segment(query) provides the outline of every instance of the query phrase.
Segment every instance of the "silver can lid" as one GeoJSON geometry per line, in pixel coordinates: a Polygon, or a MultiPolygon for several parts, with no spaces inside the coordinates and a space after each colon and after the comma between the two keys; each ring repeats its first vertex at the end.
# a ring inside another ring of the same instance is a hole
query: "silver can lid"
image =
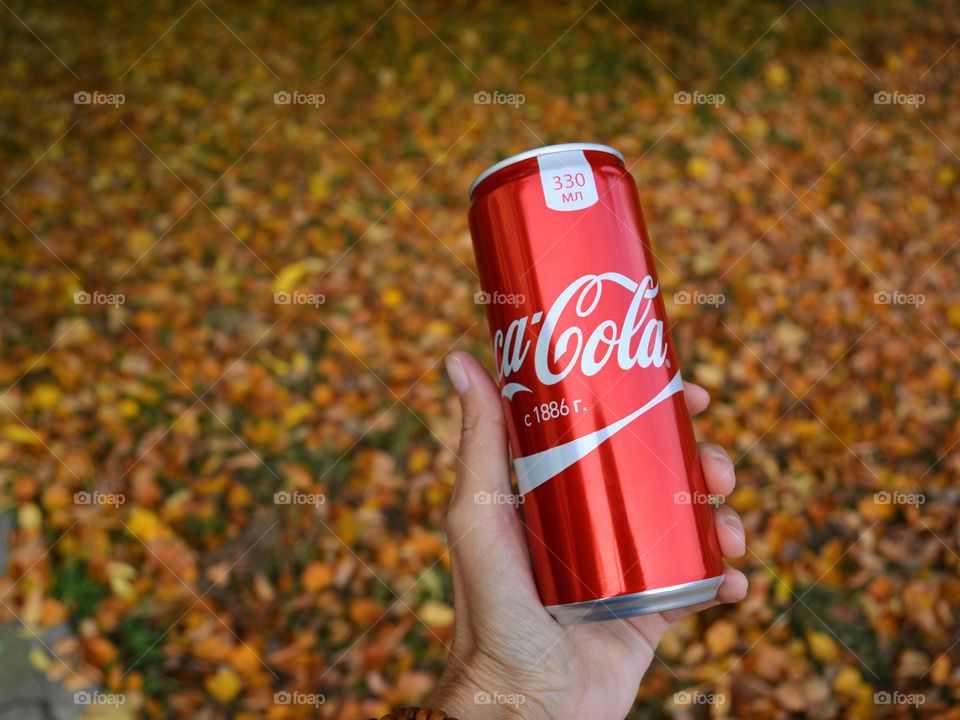
{"type": "Polygon", "coordinates": [[[468,195],[471,199],[476,188],[480,183],[491,175],[506,167],[528,159],[561,152],[572,151],[593,151],[602,152],[613,155],[624,163],[624,157],[620,152],[606,145],[591,143],[563,143],[532,149],[509,157],[494,164],[481,173],[472,183],[469,188],[468,195]]]}

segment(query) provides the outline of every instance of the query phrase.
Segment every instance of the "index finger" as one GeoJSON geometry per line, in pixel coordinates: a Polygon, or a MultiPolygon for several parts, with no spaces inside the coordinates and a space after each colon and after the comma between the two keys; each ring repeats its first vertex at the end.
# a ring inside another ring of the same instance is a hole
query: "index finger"
{"type": "Polygon", "coordinates": [[[696,415],[706,409],[710,401],[710,397],[708,391],[701,386],[691,382],[684,381],[684,396],[688,412],[692,415],[696,415]]]}

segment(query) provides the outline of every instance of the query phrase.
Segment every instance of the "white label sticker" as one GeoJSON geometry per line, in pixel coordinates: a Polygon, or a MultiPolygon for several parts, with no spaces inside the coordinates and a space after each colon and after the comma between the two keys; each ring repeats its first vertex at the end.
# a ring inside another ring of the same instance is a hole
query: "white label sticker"
{"type": "Polygon", "coordinates": [[[572,150],[539,156],[538,160],[541,181],[547,208],[559,211],[574,211],[590,207],[598,201],[598,195],[592,169],[582,150],[572,150]]]}

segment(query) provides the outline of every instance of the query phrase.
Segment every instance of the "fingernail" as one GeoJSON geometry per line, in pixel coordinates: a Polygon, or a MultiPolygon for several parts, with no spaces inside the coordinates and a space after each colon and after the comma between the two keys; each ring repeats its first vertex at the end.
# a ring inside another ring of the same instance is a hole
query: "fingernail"
{"type": "Polygon", "coordinates": [[[454,387],[459,395],[464,395],[468,390],[470,386],[469,378],[462,361],[458,356],[450,354],[445,358],[445,362],[447,373],[454,387]]]}
{"type": "Polygon", "coordinates": [[[728,453],[720,448],[708,445],[707,450],[708,454],[716,460],[727,466],[733,466],[733,462],[728,453]]]}
{"type": "Polygon", "coordinates": [[[730,515],[723,518],[723,523],[735,531],[740,538],[744,538],[744,530],[737,516],[730,515]]]}

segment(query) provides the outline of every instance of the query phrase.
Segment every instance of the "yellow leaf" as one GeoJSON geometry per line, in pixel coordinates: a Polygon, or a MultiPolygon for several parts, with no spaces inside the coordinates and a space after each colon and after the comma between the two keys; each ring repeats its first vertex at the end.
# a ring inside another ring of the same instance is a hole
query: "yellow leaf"
{"type": "Polygon", "coordinates": [[[136,599],[137,593],[133,584],[129,581],[123,578],[110,578],[109,583],[112,593],[124,600],[132,601],[136,599]]]}
{"type": "Polygon", "coordinates": [[[205,682],[205,686],[208,693],[219,702],[225,704],[231,702],[237,695],[241,686],[241,680],[237,674],[231,669],[225,667],[219,669],[215,674],[207,678],[205,682]]]}
{"type": "Polygon", "coordinates": [[[126,563],[114,561],[107,562],[106,571],[109,578],[120,578],[130,580],[136,577],[136,569],[132,566],[126,563]]]}
{"type": "Polygon", "coordinates": [[[756,139],[762,139],[766,137],[770,129],[769,123],[763,118],[759,116],[753,116],[747,121],[744,133],[756,139]]]}
{"type": "Polygon", "coordinates": [[[300,350],[294,354],[291,362],[294,371],[300,373],[306,371],[310,365],[310,356],[300,350]]]}
{"type": "Polygon", "coordinates": [[[172,433],[177,436],[188,438],[194,438],[198,437],[200,430],[197,412],[190,411],[181,416],[175,423],[172,428],[172,433]]]}
{"type": "Polygon", "coordinates": [[[432,457],[429,451],[425,447],[419,446],[412,450],[408,459],[407,466],[408,472],[413,475],[417,475],[427,470],[430,466],[432,461],[432,457]]]}
{"type": "Polygon", "coordinates": [[[302,401],[288,407],[284,411],[284,421],[286,425],[291,427],[299,424],[313,412],[313,405],[306,401],[302,401]]]}
{"type": "Polygon", "coordinates": [[[246,486],[237,484],[230,487],[228,493],[227,502],[231,508],[243,508],[249,506],[252,499],[252,494],[246,486]]]}
{"type": "Polygon", "coordinates": [[[777,324],[774,331],[774,336],[779,343],[789,349],[794,349],[799,348],[807,342],[807,334],[804,329],[797,325],[785,320],[777,324]]]}
{"type": "Polygon", "coordinates": [[[748,485],[738,489],[728,500],[729,505],[735,510],[742,513],[759,507],[761,500],[758,490],[753,486],[748,485]]]}
{"type": "Polygon", "coordinates": [[[138,229],[133,231],[127,238],[127,243],[132,251],[138,256],[143,254],[153,247],[157,240],[152,233],[142,229],[138,229]]]}
{"type": "Polygon", "coordinates": [[[833,684],[834,690],[842,694],[850,696],[854,696],[858,694],[863,682],[861,675],[855,668],[848,666],[844,666],[834,679],[833,684]]]}
{"type": "Polygon", "coordinates": [[[433,319],[428,322],[424,328],[424,334],[431,337],[444,338],[450,338],[453,334],[453,327],[448,323],[439,319],[433,319]]]}
{"type": "Polygon", "coordinates": [[[317,200],[324,200],[329,194],[329,185],[324,177],[318,173],[314,173],[309,180],[309,193],[311,197],[317,200]]]}
{"type": "Polygon", "coordinates": [[[24,530],[32,530],[40,527],[42,519],[42,515],[40,510],[37,505],[30,503],[20,507],[18,511],[18,526],[24,530]]]}
{"type": "Polygon", "coordinates": [[[828,663],[833,662],[838,658],[839,654],[838,648],[836,643],[830,635],[826,633],[812,631],[807,634],[807,638],[811,653],[816,659],[823,663],[828,663]]]}
{"type": "Polygon", "coordinates": [[[130,531],[144,542],[149,543],[169,535],[169,530],[153,512],[144,508],[134,508],[131,511],[127,524],[130,531]]]}
{"type": "Polygon", "coordinates": [[[125,600],[131,600],[135,599],[137,594],[132,581],[136,576],[136,569],[128,564],[120,562],[107,562],[106,571],[112,593],[125,600]]]}
{"type": "Polygon", "coordinates": [[[769,87],[774,88],[778,88],[782,87],[788,83],[790,78],[789,73],[785,67],[778,63],[773,63],[766,69],[766,81],[769,87]]]}
{"type": "Polygon", "coordinates": [[[266,418],[262,418],[244,427],[244,433],[254,444],[259,445],[267,446],[271,445],[277,441],[281,434],[282,430],[277,424],[266,418]]]}
{"type": "Polygon", "coordinates": [[[139,256],[148,252],[156,242],[154,235],[148,231],[143,229],[136,229],[127,236],[128,245],[135,256],[139,256]]]}
{"type": "Polygon", "coordinates": [[[775,597],[778,603],[784,603],[789,601],[793,598],[791,587],[792,582],[782,578],[778,578],[775,587],[775,597]]]}
{"type": "Polygon", "coordinates": [[[326,266],[326,262],[320,258],[313,257],[294,262],[281,269],[273,283],[272,288],[272,292],[291,292],[297,288],[298,284],[303,277],[309,273],[314,272],[322,272],[326,266]]]}
{"type": "Polygon", "coordinates": [[[44,674],[51,665],[51,658],[45,653],[41,647],[37,646],[32,646],[28,654],[28,658],[31,665],[44,674]]]}
{"type": "Polygon", "coordinates": [[[121,400],[118,408],[120,416],[126,419],[131,419],[137,416],[140,411],[140,405],[134,399],[126,398],[121,400]]]}
{"type": "Polygon", "coordinates": [[[952,166],[943,166],[938,170],[936,178],[938,183],[943,186],[950,186],[956,181],[956,172],[952,166]]]}
{"type": "Polygon", "coordinates": [[[14,423],[3,426],[3,437],[13,442],[28,445],[37,445],[42,443],[41,437],[35,431],[22,424],[14,423]]]}
{"type": "Polygon", "coordinates": [[[42,410],[47,410],[57,405],[61,398],[61,391],[57,386],[49,384],[40,384],[33,389],[30,395],[30,400],[33,406],[42,410]]]}
{"type": "Polygon", "coordinates": [[[703,179],[710,174],[710,162],[702,157],[692,157],[687,164],[687,171],[690,176],[695,179],[703,179]]]}
{"type": "Polygon", "coordinates": [[[383,290],[381,294],[381,299],[384,305],[389,308],[395,308],[399,306],[404,302],[405,298],[403,291],[395,287],[390,287],[383,290]]]}
{"type": "Polygon", "coordinates": [[[420,608],[419,615],[422,621],[429,627],[445,627],[451,625],[454,620],[454,610],[447,604],[435,601],[428,601],[420,608]]]}

